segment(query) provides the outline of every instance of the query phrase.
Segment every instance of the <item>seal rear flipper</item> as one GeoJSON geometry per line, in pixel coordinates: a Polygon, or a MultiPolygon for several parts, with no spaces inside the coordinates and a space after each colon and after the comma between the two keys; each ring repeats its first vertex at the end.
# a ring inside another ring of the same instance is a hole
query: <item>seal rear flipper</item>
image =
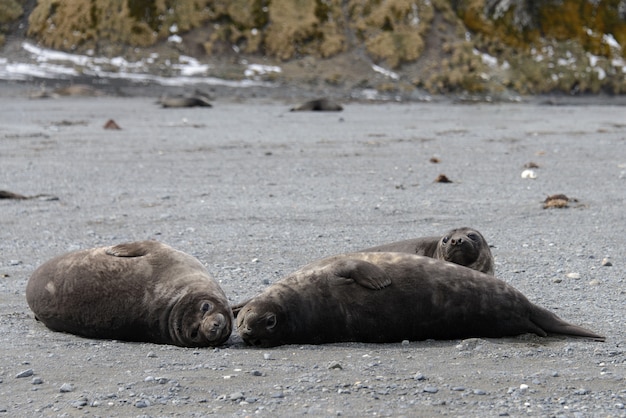
{"type": "Polygon", "coordinates": [[[144,256],[150,252],[150,246],[151,242],[147,241],[137,241],[139,242],[134,242],[119,244],[112,247],[106,249],[105,252],[108,255],[119,257],[139,257],[144,256]]]}
{"type": "Polygon", "coordinates": [[[249,303],[252,299],[248,299],[244,301],[230,306],[233,314],[234,318],[237,318],[238,315],[245,305],[249,303]]]}
{"type": "Polygon", "coordinates": [[[590,338],[596,341],[604,342],[606,338],[589,330],[579,326],[571,324],[563,320],[553,313],[541,307],[534,305],[529,319],[540,328],[547,333],[590,338]]]}
{"type": "Polygon", "coordinates": [[[379,290],[392,284],[391,280],[387,273],[379,267],[366,261],[355,259],[339,260],[333,264],[335,278],[336,278],[335,284],[349,284],[354,282],[359,285],[374,290],[379,290]]]}

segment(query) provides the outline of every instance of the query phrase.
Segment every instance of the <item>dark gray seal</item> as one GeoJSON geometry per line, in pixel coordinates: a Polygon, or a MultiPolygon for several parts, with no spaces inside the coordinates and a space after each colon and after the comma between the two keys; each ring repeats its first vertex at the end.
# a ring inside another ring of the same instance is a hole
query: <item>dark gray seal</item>
{"type": "Polygon", "coordinates": [[[339,104],[329,99],[325,98],[321,98],[319,99],[311,100],[293,107],[289,111],[342,111],[343,107],[339,104]]]}
{"type": "Polygon", "coordinates": [[[551,312],[528,301],[524,295],[510,285],[492,276],[451,263],[426,257],[401,253],[373,253],[369,252],[334,256],[308,265],[272,285],[245,305],[237,315],[237,331],[248,345],[268,347],[284,344],[315,344],[339,342],[361,342],[382,343],[406,340],[455,339],[474,337],[500,337],[531,333],[543,336],[558,334],[590,338],[603,341],[604,337],[584,328],[567,323],[551,312]]]}
{"type": "Polygon", "coordinates": [[[434,236],[411,239],[382,245],[365,249],[359,251],[368,252],[401,252],[425,256],[455,263],[487,274],[494,275],[494,260],[488,244],[483,235],[476,229],[465,227],[450,230],[442,236],[434,236]]]}
{"type": "Polygon", "coordinates": [[[200,107],[212,107],[212,105],[207,97],[199,95],[195,95],[193,96],[165,96],[160,98],[158,102],[164,108],[177,108],[200,107]]]}
{"type": "Polygon", "coordinates": [[[68,253],[49,260],[39,267],[29,279],[26,290],[27,301],[37,319],[53,330],[94,338],[140,341],[191,347],[217,346],[225,342],[230,336],[233,324],[232,314],[226,296],[218,284],[196,258],[156,241],[139,241],[108,247],[95,248],[68,253]]]}

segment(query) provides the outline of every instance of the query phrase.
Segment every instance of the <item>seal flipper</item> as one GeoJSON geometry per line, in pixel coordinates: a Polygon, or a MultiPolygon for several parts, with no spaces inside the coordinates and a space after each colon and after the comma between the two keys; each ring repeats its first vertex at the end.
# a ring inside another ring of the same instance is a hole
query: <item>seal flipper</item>
{"type": "Polygon", "coordinates": [[[357,259],[348,259],[335,262],[332,266],[334,273],[336,279],[336,284],[349,284],[353,282],[364,287],[375,290],[379,290],[392,284],[390,277],[386,272],[379,267],[369,262],[357,259]]]}
{"type": "Polygon", "coordinates": [[[603,342],[606,338],[582,327],[568,323],[560,318],[555,314],[541,307],[534,305],[530,317],[531,321],[545,332],[548,333],[590,338],[594,340],[603,342]]]}
{"type": "Polygon", "coordinates": [[[112,247],[106,249],[105,252],[108,255],[119,257],[139,257],[144,256],[149,253],[150,248],[146,245],[146,242],[130,242],[116,245],[112,247]]]}
{"type": "Polygon", "coordinates": [[[244,301],[230,306],[233,314],[234,318],[238,318],[237,317],[239,313],[243,308],[246,305],[253,299],[251,298],[244,301]]]}

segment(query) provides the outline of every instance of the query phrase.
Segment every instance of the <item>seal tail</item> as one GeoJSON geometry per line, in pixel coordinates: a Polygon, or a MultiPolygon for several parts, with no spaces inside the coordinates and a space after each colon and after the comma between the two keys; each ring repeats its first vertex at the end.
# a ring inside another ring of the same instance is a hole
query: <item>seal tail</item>
{"type": "Polygon", "coordinates": [[[530,320],[536,325],[547,333],[566,335],[580,337],[590,338],[596,341],[605,341],[605,337],[594,332],[579,326],[571,324],[558,317],[557,315],[541,307],[535,305],[530,316],[530,320]]]}

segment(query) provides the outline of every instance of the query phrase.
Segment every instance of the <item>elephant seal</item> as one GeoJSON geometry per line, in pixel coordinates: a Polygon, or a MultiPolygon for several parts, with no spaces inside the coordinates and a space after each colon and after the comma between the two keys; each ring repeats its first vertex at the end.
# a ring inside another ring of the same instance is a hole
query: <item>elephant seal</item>
{"type": "Polygon", "coordinates": [[[342,111],[343,107],[339,104],[329,99],[325,98],[321,98],[319,99],[311,100],[293,107],[289,111],[342,111]]]}
{"type": "Polygon", "coordinates": [[[442,236],[435,236],[412,239],[386,244],[362,250],[364,252],[399,252],[416,254],[451,262],[494,276],[494,260],[487,242],[481,233],[475,229],[463,227],[450,230],[442,236]]]}
{"type": "Polygon", "coordinates": [[[317,344],[339,342],[360,342],[385,343],[405,340],[452,339],[475,337],[500,337],[531,333],[543,336],[558,334],[590,338],[604,342],[604,337],[584,328],[567,323],[551,312],[530,302],[523,294],[503,281],[492,276],[451,263],[418,255],[399,253],[375,253],[369,252],[334,256],[310,264],[272,285],[244,306],[237,317],[237,331],[248,345],[265,347],[287,344],[317,344]]]}
{"type": "Polygon", "coordinates": [[[27,284],[26,299],[36,318],[52,330],[70,333],[91,338],[112,339],[170,344],[186,347],[218,346],[228,340],[232,330],[233,320],[226,296],[218,284],[196,258],[156,241],[137,241],[114,246],[82,250],[65,254],[49,260],[34,271],[27,284]]]}
{"type": "Polygon", "coordinates": [[[157,103],[161,105],[164,108],[176,108],[199,107],[212,107],[212,105],[207,97],[199,95],[192,96],[164,96],[159,99],[157,103]]]}

